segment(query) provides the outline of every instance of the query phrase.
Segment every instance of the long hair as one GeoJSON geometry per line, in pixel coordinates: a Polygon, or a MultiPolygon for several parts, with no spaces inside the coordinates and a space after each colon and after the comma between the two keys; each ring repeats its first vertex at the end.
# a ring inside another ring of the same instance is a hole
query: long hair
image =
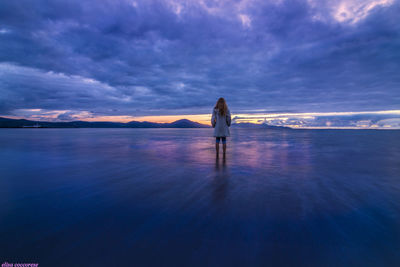
{"type": "Polygon", "coordinates": [[[224,98],[222,98],[222,97],[218,99],[214,108],[219,110],[219,111],[222,116],[226,115],[228,111],[228,107],[224,98]]]}

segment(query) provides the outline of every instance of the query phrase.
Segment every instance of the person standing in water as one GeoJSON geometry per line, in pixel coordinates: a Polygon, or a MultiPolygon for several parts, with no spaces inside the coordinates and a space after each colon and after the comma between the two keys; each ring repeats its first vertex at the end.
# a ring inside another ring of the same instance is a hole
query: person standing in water
{"type": "Polygon", "coordinates": [[[211,123],[214,129],[214,137],[216,137],[216,150],[217,158],[219,155],[219,144],[222,139],[223,149],[223,154],[225,157],[226,149],[226,137],[230,136],[230,133],[229,128],[231,124],[231,115],[225,100],[223,97],[219,98],[213,110],[211,121],[211,123]]]}

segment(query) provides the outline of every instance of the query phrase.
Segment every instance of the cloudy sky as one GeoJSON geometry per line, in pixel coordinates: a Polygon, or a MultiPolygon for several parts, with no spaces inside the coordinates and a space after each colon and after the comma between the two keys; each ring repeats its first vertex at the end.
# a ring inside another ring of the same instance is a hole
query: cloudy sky
{"type": "Polygon", "coordinates": [[[349,0],[345,1],[305,0],[125,0],[54,0],[50,1],[32,0],[1,0],[0,5],[0,116],[54,121],[85,120],[129,121],[134,120],[166,121],[183,118],[206,122],[218,97],[225,97],[236,122],[262,122],[279,125],[365,127],[400,127],[400,0],[349,0]]]}

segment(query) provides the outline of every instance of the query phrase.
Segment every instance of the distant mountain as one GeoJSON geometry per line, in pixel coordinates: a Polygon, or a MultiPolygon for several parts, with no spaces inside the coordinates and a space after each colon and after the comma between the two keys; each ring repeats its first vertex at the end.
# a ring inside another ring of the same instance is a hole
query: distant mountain
{"type": "MultiPolygon", "coordinates": [[[[92,122],[82,121],[60,122],[56,122],[34,121],[22,119],[12,119],[0,117],[0,128],[210,128],[211,126],[199,123],[185,119],[178,120],[171,123],[157,123],[145,121],[141,122],[137,121],[132,121],[127,123],[113,122],[92,122]]],[[[234,128],[261,129],[290,129],[292,128],[281,126],[274,126],[265,124],[243,123],[235,123],[231,125],[234,128]]]]}
{"type": "Polygon", "coordinates": [[[204,126],[210,127],[212,126],[209,126],[195,122],[186,119],[182,119],[171,123],[169,124],[174,128],[204,128],[204,126]]]}
{"type": "Polygon", "coordinates": [[[132,121],[127,123],[111,122],[89,122],[83,121],[61,122],[32,121],[23,119],[11,119],[0,117],[0,128],[210,128],[211,126],[206,125],[195,122],[185,119],[175,121],[171,123],[160,123],[132,121]]]}
{"type": "Polygon", "coordinates": [[[206,125],[195,122],[185,119],[180,119],[182,120],[178,120],[171,123],[156,123],[144,121],[145,122],[132,121],[128,123],[127,122],[127,127],[134,128],[210,128],[211,126],[206,125]]]}
{"type": "Polygon", "coordinates": [[[241,128],[258,129],[291,129],[293,128],[282,126],[277,126],[269,125],[264,123],[264,124],[246,123],[235,123],[230,125],[235,128],[241,128]]]}

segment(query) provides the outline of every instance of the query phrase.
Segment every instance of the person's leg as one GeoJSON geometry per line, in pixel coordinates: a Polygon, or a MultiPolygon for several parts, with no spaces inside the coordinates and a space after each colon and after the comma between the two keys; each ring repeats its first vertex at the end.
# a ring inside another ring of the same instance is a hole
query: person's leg
{"type": "Polygon", "coordinates": [[[222,137],[223,149],[223,153],[225,156],[226,150],[226,137],[222,137]]]}
{"type": "Polygon", "coordinates": [[[219,149],[220,137],[216,137],[216,151],[217,157],[219,154],[219,149]]]}

